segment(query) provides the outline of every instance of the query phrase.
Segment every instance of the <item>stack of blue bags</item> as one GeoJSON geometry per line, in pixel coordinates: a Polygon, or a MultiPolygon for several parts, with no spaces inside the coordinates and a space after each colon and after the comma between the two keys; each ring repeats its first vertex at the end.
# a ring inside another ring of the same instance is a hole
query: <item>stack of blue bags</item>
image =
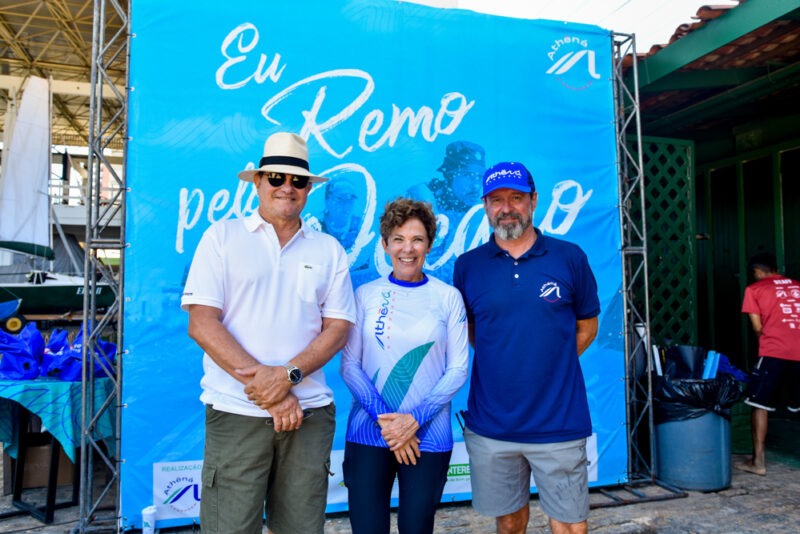
{"type": "MultiPolygon", "coordinates": [[[[0,379],[15,380],[30,380],[40,376],[54,378],[66,381],[80,381],[82,376],[83,329],[79,333],[74,342],[70,345],[67,331],[59,329],[53,331],[46,346],[43,337],[34,323],[28,323],[16,337],[0,330],[0,379]]],[[[115,343],[98,340],[95,350],[95,377],[113,376],[113,366],[117,348],[115,343]]]]}
{"type": "Polygon", "coordinates": [[[749,378],[747,374],[743,372],[731,364],[727,356],[718,352],[709,350],[705,359],[702,379],[711,379],[716,378],[718,374],[728,374],[732,376],[737,380],[744,382],[748,382],[749,378]]]}

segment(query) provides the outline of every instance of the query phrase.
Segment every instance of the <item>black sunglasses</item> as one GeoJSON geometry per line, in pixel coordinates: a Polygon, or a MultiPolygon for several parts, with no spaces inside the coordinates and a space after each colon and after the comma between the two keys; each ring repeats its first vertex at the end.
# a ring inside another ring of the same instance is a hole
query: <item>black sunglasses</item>
{"type": "Polygon", "coordinates": [[[273,187],[279,187],[284,184],[288,176],[291,176],[290,181],[291,185],[296,189],[305,189],[309,182],[310,176],[302,176],[270,171],[271,172],[260,172],[260,176],[265,177],[270,185],[273,187]]]}

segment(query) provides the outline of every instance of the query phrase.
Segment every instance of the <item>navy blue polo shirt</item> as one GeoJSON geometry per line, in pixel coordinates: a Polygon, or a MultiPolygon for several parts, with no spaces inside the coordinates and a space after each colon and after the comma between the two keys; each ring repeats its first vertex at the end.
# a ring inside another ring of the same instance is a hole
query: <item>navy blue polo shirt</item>
{"type": "Polygon", "coordinates": [[[600,311],[596,282],[585,254],[577,245],[544,235],[536,228],[537,238],[533,247],[516,260],[496,244],[493,234],[487,243],[460,256],[455,263],[454,284],[461,292],[465,302],[469,321],[475,327],[475,352],[465,422],[476,434],[500,440],[533,443],[547,443],[573,440],[591,435],[591,424],[584,380],[578,360],[576,341],[576,320],[597,317],[600,311]]]}

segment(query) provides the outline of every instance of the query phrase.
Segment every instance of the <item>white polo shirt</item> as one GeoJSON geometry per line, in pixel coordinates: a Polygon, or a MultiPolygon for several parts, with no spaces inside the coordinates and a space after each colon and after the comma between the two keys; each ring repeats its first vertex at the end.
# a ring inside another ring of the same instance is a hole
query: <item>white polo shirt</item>
{"type": "MultiPolygon", "coordinates": [[[[282,365],[294,357],[320,334],[323,316],[355,322],[355,307],[346,253],[336,239],[313,229],[303,222],[300,229],[282,249],[274,228],[256,212],[247,218],[219,221],[208,228],[199,242],[189,273],[181,302],[182,309],[187,310],[189,305],[196,304],[220,308],[222,323],[250,355],[265,365],[282,365]]],[[[220,411],[258,417],[268,417],[269,413],[253,404],[244,393],[244,385],[220,368],[208,355],[204,353],[201,401],[220,411]]],[[[322,369],[304,377],[302,382],[292,388],[303,409],[329,405],[333,400],[332,391],[326,384],[322,369]]]]}

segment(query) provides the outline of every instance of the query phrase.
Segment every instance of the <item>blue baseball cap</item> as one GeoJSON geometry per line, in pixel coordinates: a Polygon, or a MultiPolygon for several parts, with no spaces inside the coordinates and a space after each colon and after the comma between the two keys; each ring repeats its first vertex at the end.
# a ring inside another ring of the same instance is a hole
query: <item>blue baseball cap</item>
{"type": "Polygon", "coordinates": [[[522,163],[514,162],[500,162],[487,169],[484,175],[483,182],[483,193],[482,198],[494,191],[501,188],[508,188],[527,193],[535,192],[535,185],[531,174],[522,163]]]}

